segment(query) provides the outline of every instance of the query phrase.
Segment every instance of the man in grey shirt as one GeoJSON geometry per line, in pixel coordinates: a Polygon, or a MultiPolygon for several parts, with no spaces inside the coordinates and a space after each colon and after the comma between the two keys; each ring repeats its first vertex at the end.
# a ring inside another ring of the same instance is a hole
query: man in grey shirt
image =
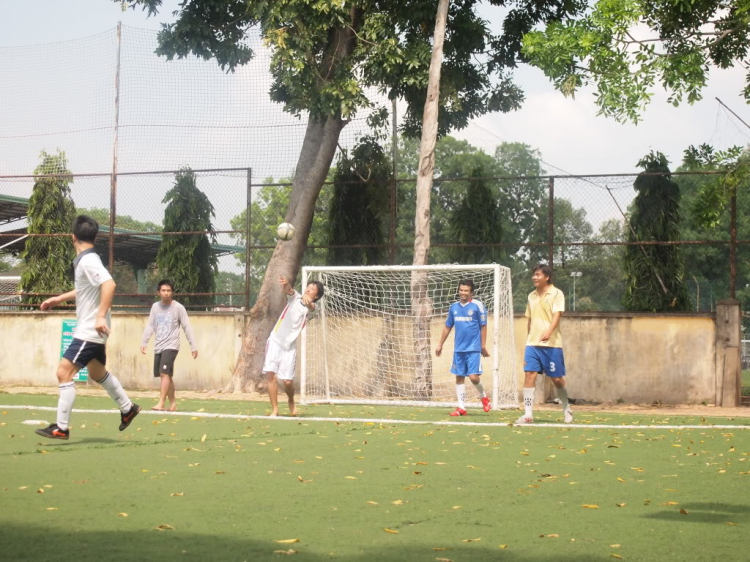
{"type": "Polygon", "coordinates": [[[179,330],[181,326],[191,347],[192,355],[194,359],[199,355],[186,310],[183,305],[173,300],[174,286],[171,281],[164,279],[158,282],[158,293],[160,301],[153,304],[142,338],[141,351],[145,355],[150,337],[155,334],[154,359],[154,377],[161,377],[160,396],[158,404],[151,409],[156,410],[164,410],[167,398],[171,404],[168,411],[176,411],[175,388],[173,380],[174,364],[180,345],[180,337],[179,330]]]}

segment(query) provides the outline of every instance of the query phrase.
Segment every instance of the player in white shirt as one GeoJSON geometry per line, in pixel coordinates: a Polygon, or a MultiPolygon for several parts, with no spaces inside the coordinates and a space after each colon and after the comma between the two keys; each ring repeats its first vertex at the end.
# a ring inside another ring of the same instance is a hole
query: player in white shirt
{"type": "Polygon", "coordinates": [[[296,340],[306,323],[309,314],[315,310],[315,303],[324,295],[324,288],[322,283],[318,281],[313,281],[308,284],[303,295],[293,289],[283,275],[278,281],[287,297],[287,303],[267,341],[263,370],[268,379],[268,391],[272,408],[271,417],[278,416],[278,380],[282,380],[287,395],[290,414],[294,417],[297,413],[294,399],[294,382],[296,355],[296,340]]]}
{"type": "Polygon", "coordinates": [[[128,427],[140,410],[140,406],[131,402],[120,383],[106,368],[106,340],[110,332],[111,321],[110,310],[116,284],[93,248],[98,230],[98,223],[91,217],[80,215],[74,220],[72,239],[77,255],[72,264],[75,290],[45,300],[39,308],[44,311],[69,300],[75,300],[77,320],[72,342],[64,354],[58,366],[59,396],[57,415],[57,422],[43,429],[37,429],[36,433],[45,437],[65,440],[69,439],[69,423],[76,392],[74,376],[82,367],[88,367],[90,377],[102,386],[117,404],[121,412],[120,432],[128,427]]]}

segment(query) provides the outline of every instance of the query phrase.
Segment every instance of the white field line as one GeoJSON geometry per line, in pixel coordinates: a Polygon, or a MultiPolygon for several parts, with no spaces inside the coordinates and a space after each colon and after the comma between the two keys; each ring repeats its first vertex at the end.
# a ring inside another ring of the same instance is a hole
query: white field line
{"type": "MultiPolygon", "coordinates": [[[[162,416],[184,416],[208,418],[275,421],[304,422],[338,422],[351,423],[457,426],[553,428],[636,429],[730,429],[749,430],[750,425],[643,425],[639,424],[629,425],[585,424],[544,423],[524,425],[515,425],[511,423],[497,422],[443,421],[384,419],[329,417],[294,417],[280,416],[274,418],[264,415],[221,414],[217,413],[176,411],[177,412],[141,410],[141,414],[146,414],[162,416]]],[[[24,405],[0,405],[0,409],[28,410],[41,411],[57,411],[56,407],[48,407],[24,405]]],[[[119,410],[113,410],[73,409],[74,413],[113,414],[120,414],[119,410]]]]}

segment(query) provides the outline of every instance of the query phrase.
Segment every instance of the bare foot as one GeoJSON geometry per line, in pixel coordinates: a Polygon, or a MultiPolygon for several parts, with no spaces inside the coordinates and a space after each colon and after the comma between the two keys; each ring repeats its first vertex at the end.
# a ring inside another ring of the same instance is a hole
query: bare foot
{"type": "Polygon", "coordinates": [[[163,405],[157,405],[152,407],[152,410],[159,411],[164,411],[164,409],[163,405]]]}
{"type": "Polygon", "coordinates": [[[169,411],[173,412],[177,410],[177,408],[176,404],[172,404],[168,411],[169,411]]]}
{"type": "Polygon", "coordinates": [[[291,403],[290,402],[289,407],[290,416],[295,417],[297,416],[298,412],[294,403],[291,403]]]}
{"type": "Polygon", "coordinates": [[[270,413],[272,414],[268,414],[268,417],[279,417],[279,415],[277,411],[275,412],[270,413]]]}

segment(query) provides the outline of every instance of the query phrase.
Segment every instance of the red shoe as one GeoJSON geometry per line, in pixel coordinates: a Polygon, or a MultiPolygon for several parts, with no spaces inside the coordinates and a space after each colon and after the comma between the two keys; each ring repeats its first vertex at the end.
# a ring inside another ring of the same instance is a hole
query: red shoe
{"type": "Polygon", "coordinates": [[[485,396],[481,398],[481,400],[483,407],[484,412],[489,412],[491,409],[489,398],[485,396]]]}
{"type": "Polygon", "coordinates": [[[449,415],[454,417],[467,415],[467,411],[466,410],[461,408],[457,408],[455,411],[450,413],[449,415]]]}

